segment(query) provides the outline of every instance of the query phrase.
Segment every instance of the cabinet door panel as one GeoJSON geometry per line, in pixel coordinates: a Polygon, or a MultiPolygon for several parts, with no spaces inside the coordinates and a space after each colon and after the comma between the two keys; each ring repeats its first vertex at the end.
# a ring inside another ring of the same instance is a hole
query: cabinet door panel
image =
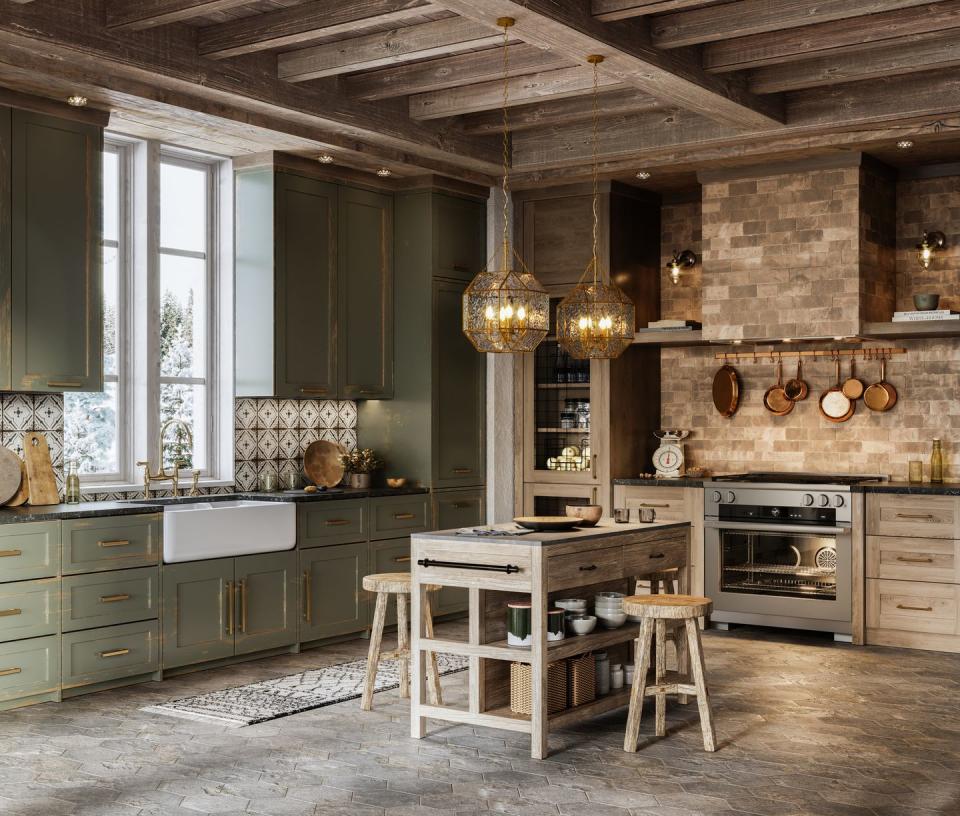
{"type": "Polygon", "coordinates": [[[102,132],[101,128],[17,109],[12,116],[12,274],[11,279],[12,389],[44,391],[102,391],[101,215],[100,203],[102,132]]]}
{"type": "Polygon", "coordinates": [[[233,626],[235,619],[229,606],[228,587],[234,579],[234,558],[188,562],[164,566],[162,578],[163,588],[163,666],[167,668],[188,665],[231,656],[234,652],[233,626]]]}
{"type": "MultiPolygon", "coordinates": [[[[372,574],[402,572],[407,573],[410,569],[410,541],[409,537],[372,542],[371,546],[372,562],[368,571],[372,574]]],[[[397,619],[395,598],[391,597],[387,607],[386,625],[396,625],[397,619]]],[[[375,601],[376,595],[372,593],[367,593],[368,602],[372,605],[375,601]]]]}
{"type": "Polygon", "coordinates": [[[60,663],[60,637],[52,636],[17,641],[6,643],[0,643],[0,704],[19,698],[59,691],[61,678],[60,663]]]}
{"type": "Polygon", "coordinates": [[[337,385],[336,315],[337,311],[337,186],[288,174],[278,173],[276,177],[276,305],[276,392],[278,396],[305,397],[335,396],[337,385]]]}
{"type": "Polygon", "coordinates": [[[234,653],[242,654],[290,645],[297,641],[296,613],[297,607],[297,555],[295,551],[280,553],[269,553],[236,558],[235,575],[238,587],[237,632],[234,653]]]}
{"type": "Polygon", "coordinates": [[[393,201],[390,195],[341,187],[339,203],[338,280],[339,317],[338,326],[338,372],[340,397],[348,399],[377,399],[393,397],[393,201]]]}
{"type": "Polygon", "coordinates": [[[62,645],[62,683],[64,690],[77,687],[155,672],[159,666],[160,637],[156,620],[115,626],[110,626],[64,634],[62,645]]]}
{"type": "Polygon", "coordinates": [[[365,541],[351,544],[329,546],[300,551],[301,578],[304,588],[301,608],[300,641],[305,642],[322,638],[362,631],[368,626],[368,605],[361,588],[362,577],[369,572],[368,561],[369,546],[365,541]]]}
{"type": "Polygon", "coordinates": [[[434,337],[434,404],[433,477],[435,486],[439,488],[479,485],[484,482],[484,426],[486,414],[485,377],[485,356],[475,350],[462,331],[462,297],[465,285],[459,282],[436,280],[433,285],[434,337]]]}
{"type": "Polygon", "coordinates": [[[435,270],[442,276],[469,281],[482,269],[486,255],[486,209],[483,203],[445,195],[435,195],[434,199],[434,229],[436,244],[435,270]]]}

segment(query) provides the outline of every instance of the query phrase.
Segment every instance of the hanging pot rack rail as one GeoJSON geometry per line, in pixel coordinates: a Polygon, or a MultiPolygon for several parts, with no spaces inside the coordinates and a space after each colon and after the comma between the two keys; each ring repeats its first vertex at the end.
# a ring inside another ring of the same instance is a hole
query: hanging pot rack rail
{"type": "Polygon", "coordinates": [[[725,361],[732,361],[751,362],[768,364],[774,362],[792,359],[809,358],[818,358],[830,360],[838,360],[842,358],[851,358],[865,361],[872,360],[877,360],[907,353],[907,349],[899,347],[887,347],[881,348],[796,350],[788,351],[775,350],[732,352],[719,352],[715,354],[715,359],[725,361]]]}

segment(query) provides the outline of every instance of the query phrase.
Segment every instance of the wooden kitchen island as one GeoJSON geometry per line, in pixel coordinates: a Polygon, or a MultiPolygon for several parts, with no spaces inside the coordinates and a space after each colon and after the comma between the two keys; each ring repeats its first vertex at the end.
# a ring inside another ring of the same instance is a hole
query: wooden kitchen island
{"type": "Polygon", "coordinates": [[[505,729],[531,734],[531,756],[539,760],[547,756],[549,730],[629,704],[629,686],[585,704],[548,714],[546,703],[548,668],[554,662],[597,650],[608,651],[612,662],[629,662],[630,647],[641,626],[629,622],[615,631],[597,628],[593,633],[548,643],[546,613],[552,601],[567,597],[587,598],[592,609],[593,597],[598,591],[615,590],[633,594],[634,579],[664,569],[679,569],[679,592],[685,592],[688,585],[690,529],[688,522],[666,522],[619,524],[605,518],[595,527],[562,532],[504,536],[464,536],[452,530],[412,535],[412,641],[411,736],[418,739],[425,736],[428,719],[505,729]],[[427,585],[468,588],[469,596],[469,637],[464,641],[427,637],[421,612],[427,585]],[[466,656],[469,660],[468,706],[426,704],[426,660],[430,651],[466,656]],[[508,647],[506,640],[506,604],[514,599],[532,601],[532,645],[528,648],[508,647]],[[532,716],[510,711],[510,664],[529,663],[532,671],[532,716]]]}

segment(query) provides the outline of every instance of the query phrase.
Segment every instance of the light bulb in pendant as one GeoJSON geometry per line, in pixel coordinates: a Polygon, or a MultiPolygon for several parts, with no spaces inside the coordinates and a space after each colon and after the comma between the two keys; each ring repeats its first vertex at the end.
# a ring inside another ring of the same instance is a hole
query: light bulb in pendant
{"type": "Polygon", "coordinates": [[[485,310],[485,318],[488,320],[493,320],[495,316],[495,311],[492,305],[488,305],[485,310]]]}

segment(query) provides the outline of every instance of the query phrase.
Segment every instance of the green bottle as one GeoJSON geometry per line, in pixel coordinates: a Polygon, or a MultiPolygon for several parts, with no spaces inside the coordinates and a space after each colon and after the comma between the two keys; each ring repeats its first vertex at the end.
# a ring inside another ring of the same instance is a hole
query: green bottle
{"type": "Polygon", "coordinates": [[[943,483],[943,460],[941,443],[941,439],[933,439],[933,447],[930,462],[930,481],[933,483],[943,483]]]}

